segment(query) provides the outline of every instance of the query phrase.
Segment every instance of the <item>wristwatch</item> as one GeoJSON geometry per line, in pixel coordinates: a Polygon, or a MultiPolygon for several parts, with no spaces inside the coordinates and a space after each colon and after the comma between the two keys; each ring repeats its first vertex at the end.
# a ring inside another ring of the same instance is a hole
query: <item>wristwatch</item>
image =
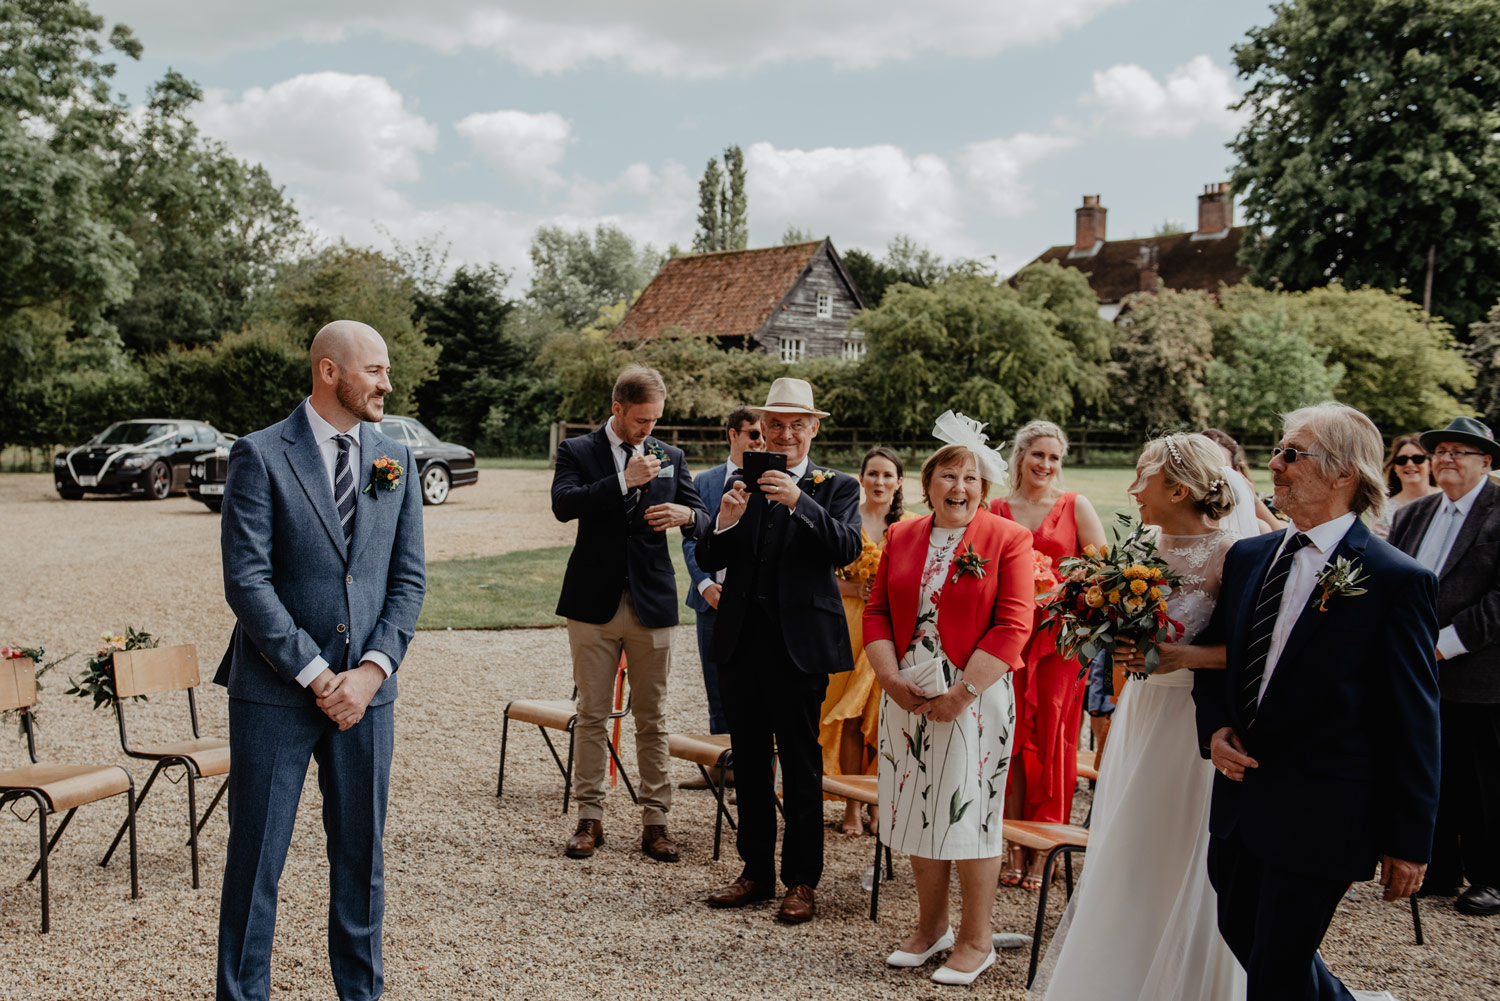
{"type": "Polygon", "coordinates": [[[966,680],[960,679],[960,684],[976,699],[980,697],[980,691],[966,680]]]}

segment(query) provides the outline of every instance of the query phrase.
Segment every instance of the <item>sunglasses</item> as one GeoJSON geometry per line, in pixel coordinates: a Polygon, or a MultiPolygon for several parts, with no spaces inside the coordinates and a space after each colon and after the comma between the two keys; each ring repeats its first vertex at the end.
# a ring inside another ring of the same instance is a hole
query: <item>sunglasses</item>
{"type": "Polygon", "coordinates": [[[1273,458],[1279,456],[1288,464],[1292,464],[1303,458],[1315,458],[1322,457],[1322,454],[1302,451],[1289,447],[1275,447],[1271,453],[1273,458]]]}
{"type": "Polygon", "coordinates": [[[758,441],[761,439],[762,433],[760,429],[749,429],[735,432],[746,436],[752,441],[758,441]]]}
{"type": "Polygon", "coordinates": [[[1416,455],[1403,455],[1392,458],[1392,465],[1398,467],[1407,465],[1409,463],[1421,466],[1426,463],[1428,457],[1424,454],[1416,455]]]}

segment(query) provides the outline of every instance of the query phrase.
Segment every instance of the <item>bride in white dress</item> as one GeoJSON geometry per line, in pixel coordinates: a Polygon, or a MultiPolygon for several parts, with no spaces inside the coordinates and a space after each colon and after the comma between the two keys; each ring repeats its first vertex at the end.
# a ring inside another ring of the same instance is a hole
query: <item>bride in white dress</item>
{"type": "MultiPolygon", "coordinates": [[[[1183,579],[1168,601],[1170,615],[1185,625],[1182,644],[1162,647],[1162,668],[1147,678],[1126,683],[1117,705],[1096,789],[1084,872],[1027,998],[1061,1001],[1239,1001],[1246,995],[1246,975],[1217,930],[1216,897],[1205,870],[1213,765],[1198,754],[1191,672],[1181,666],[1223,668],[1222,657],[1184,647],[1208,622],[1218,593],[1225,553],[1236,540],[1232,530],[1218,526],[1233,504],[1232,489],[1223,476],[1220,447],[1201,435],[1176,434],[1150,442],[1144,447],[1131,490],[1145,524],[1158,526],[1158,554],[1183,579]]],[[[1134,670],[1142,670],[1139,654],[1132,651],[1134,670]]]]}

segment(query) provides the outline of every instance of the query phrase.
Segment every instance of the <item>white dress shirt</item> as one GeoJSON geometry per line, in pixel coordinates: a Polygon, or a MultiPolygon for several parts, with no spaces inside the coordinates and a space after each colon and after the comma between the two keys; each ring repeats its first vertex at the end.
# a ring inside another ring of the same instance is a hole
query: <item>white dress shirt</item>
{"type": "MultiPolygon", "coordinates": [[[[620,447],[625,441],[616,431],[613,425],[613,418],[606,421],[605,428],[606,435],[611,445],[611,455],[615,466],[622,495],[627,494],[630,489],[626,484],[625,475],[625,467],[627,460],[620,447]]],[[[632,455],[641,455],[644,451],[644,442],[631,446],[632,455]]]]}
{"type": "MultiPolygon", "coordinates": [[[[788,469],[787,472],[794,482],[799,482],[806,472],[810,463],[810,456],[804,456],[804,459],[795,466],[788,469]]],[[[733,528],[734,524],[725,529],[717,526],[717,519],[714,534],[720,534],[733,528]]],[[[753,488],[752,484],[747,484],[747,488],[753,488]]],[[[794,507],[789,513],[796,511],[794,507]]],[[[735,524],[739,524],[738,520],[735,524]]]]}
{"type": "MultiPolygon", "coordinates": [[[[304,403],[305,413],[322,457],[332,496],[335,488],[335,472],[339,448],[334,439],[341,433],[319,415],[308,398],[304,403]]],[[[321,655],[316,655],[297,675],[295,680],[305,688],[330,665],[321,655]]],[[[351,442],[348,459],[356,485],[361,477],[359,429],[357,424],[346,433],[351,442]]],[[[361,659],[376,663],[388,678],[393,672],[395,667],[385,653],[376,650],[364,651],[361,659]]]]}
{"type": "MultiPolygon", "coordinates": [[[[1473,489],[1455,501],[1444,495],[1441,499],[1416,554],[1416,560],[1439,575],[1450,556],[1453,545],[1485,483],[1484,478],[1473,489]]],[[[1451,659],[1468,652],[1453,626],[1449,625],[1439,631],[1436,650],[1445,659],[1451,659]]]]}
{"type": "Polygon", "coordinates": [[[1262,675],[1258,700],[1263,696],[1281,653],[1302,611],[1306,608],[1316,586],[1318,575],[1344,537],[1357,520],[1357,515],[1351,512],[1307,530],[1300,530],[1294,523],[1287,529],[1282,542],[1275,553],[1278,559],[1288,540],[1300,532],[1312,541],[1295,553],[1279,607],[1264,671],[1262,675]]]}

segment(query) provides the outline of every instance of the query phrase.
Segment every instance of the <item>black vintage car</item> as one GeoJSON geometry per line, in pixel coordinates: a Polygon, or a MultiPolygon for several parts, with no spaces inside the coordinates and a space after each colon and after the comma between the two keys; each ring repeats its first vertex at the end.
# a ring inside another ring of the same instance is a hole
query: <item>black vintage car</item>
{"type": "MultiPolygon", "coordinates": [[[[425,504],[443,504],[452,488],[474,484],[478,477],[473,451],[460,445],[441,441],[419,421],[410,417],[388,416],[379,425],[379,430],[387,436],[410,447],[417,466],[415,473],[421,486],[425,504]]],[[[227,473],[229,447],[226,443],[193,459],[187,484],[187,493],[214,511],[220,510],[227,473]]]]}
{"type": "Polygon", "coordinates": [[[185,488],[192,458],[206,449],[234,440],[202,421],[171,419],[144,419],[116,422],[81,446],[56,454],[54,461],[54,485],[61,498],[72,500],[81,499],[85,493],[113,493],[162,499],[185,488]]]}

